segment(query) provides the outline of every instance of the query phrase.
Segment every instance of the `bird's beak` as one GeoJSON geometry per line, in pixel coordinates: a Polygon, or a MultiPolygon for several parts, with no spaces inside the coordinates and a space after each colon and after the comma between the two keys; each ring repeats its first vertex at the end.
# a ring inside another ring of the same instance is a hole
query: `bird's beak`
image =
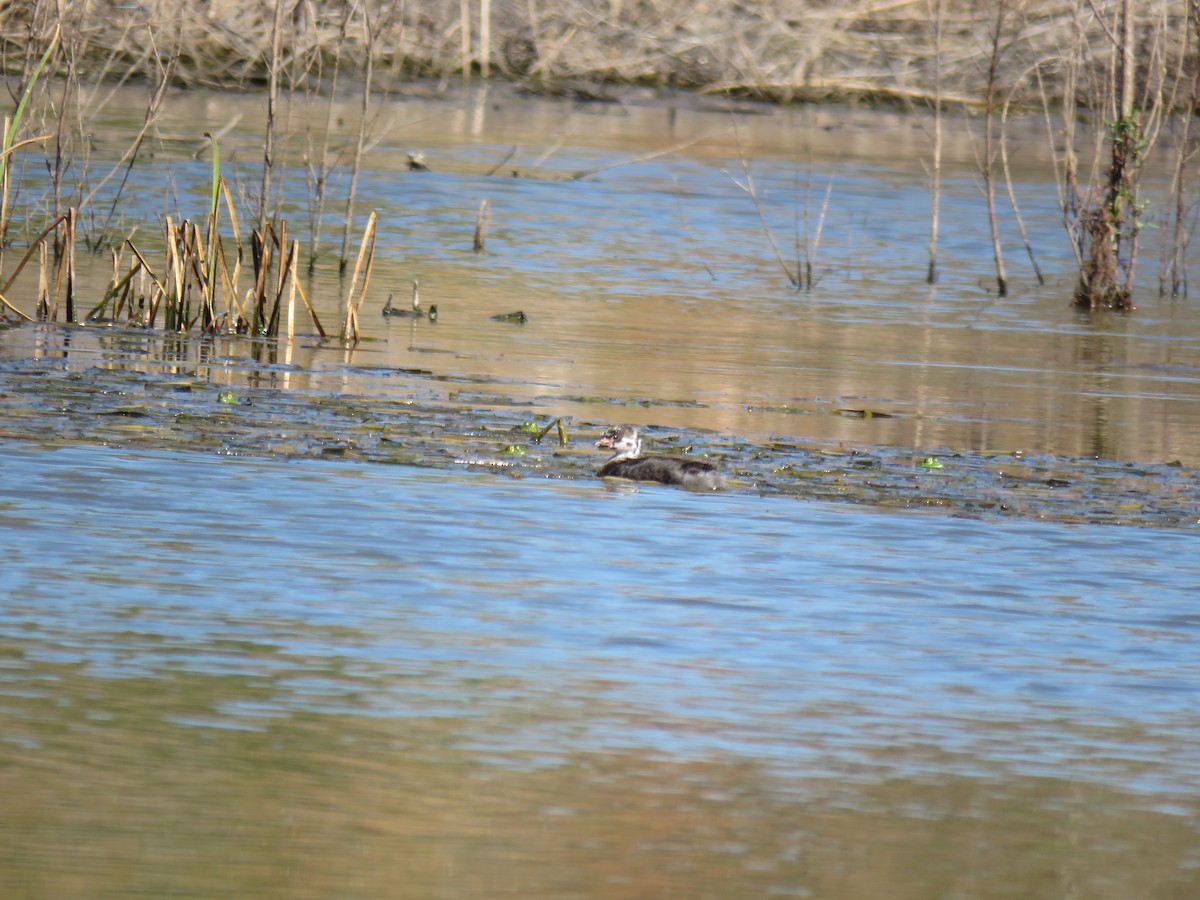
{"type": "Polygon", "coordinates": [[[594,444],[596,447],[607,448],[611,448],[614,442],[611,436],[606,435],[594,444]]]}

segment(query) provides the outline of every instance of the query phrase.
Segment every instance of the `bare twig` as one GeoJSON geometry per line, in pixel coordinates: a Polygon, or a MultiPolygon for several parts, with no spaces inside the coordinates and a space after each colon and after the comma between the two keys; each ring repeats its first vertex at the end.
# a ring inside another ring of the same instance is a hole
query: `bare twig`
{"type": "Polygon", "coordinates": [[[602,172],[629,165],[641,163],[676,153],[707,140],[717,135],[705,135],[684,141],[669,147],[647,153],[628,159],[621,160],[596,167],[591,169],[578,171],[571,175],[568,180],[580,180],[602,172]]]}
{"type": "Polygon", "coordinates": [[[742,165],[745,181],[741,182],[733,178],[734,183],[749,194],[761,224],[762,228],[778,264],[791,284],[796,287],[800,286],[799,276],[790,270],[776,241],[766,218],[764,207],[760,199],[754,182],[749,163],[742,151],[739,143],[739,156],[742,165]]]}

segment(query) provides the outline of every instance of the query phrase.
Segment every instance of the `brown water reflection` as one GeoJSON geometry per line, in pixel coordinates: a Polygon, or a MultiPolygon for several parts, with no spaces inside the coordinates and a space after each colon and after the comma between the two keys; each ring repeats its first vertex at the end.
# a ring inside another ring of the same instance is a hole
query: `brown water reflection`
{"type": "MultiPolygon", "coordinates": [[[[270,354],[272,360],[330,376],[282,373],[281,384],[430,397],[430,383],[361,384],[342,367],[414,369],[475,381],[472,391],[433,391],[449,403],[525,402],[540,416],[574,416],[710,430],[731,436],[910,447],[917,451],[1021,451],[1148,461],[1200,462],[1200,328],[1186,307],[1143,293],[1140,311],[1129,317],[1078,317],[1068,307],[1073,267],[1061,234],[1041,123],[1013,125],[1017,194],[1049,284],[1040,287],[1019,263],[1020,245],[1010,226],[1012,296],[996,300],[969,122],[950,128],[943,212],[942,277],[934,290],[924,284],[928,192],[923,166],[929,139],[921,116],[804,108],[731,115],[721,102],[680,97],[597,106],[519,97],[498,88],[450,98],[411,93],[387,99],[359,187],[361,206],[379,209],[382,223],[374,293],[365,317],[368,341],[352,351],[303,338],[270,354]],[[790,267],[812,258],[817,283],[799,293],[787,283],[745,190],[741,157],[750,162],[765,215],[790,267]],[[414,278],[442,314],[436,326],[376,316],[391,291],[405,298],[414,278]],[[486,255],[469,251],[479,200],[489,199],[494,219],[486,255]],[[405,172],[405,147],[426,150],[433,172],[405,172]],[[523,328],[495,322],[490,316],[520,309],[531,317],[523,328]],[[557,180],[573,171],[616,165],[582,181],[557,180]],[[695,139],[687,148],[641,163],[630,160],[695,139]],[[508,155],[520,178],[488,175],[508,155]]],[[[161,155],[135,175],[123,213],[132,224],[140,209],[195,214],[208,197],[209,162],[189,156],[203,132],[237,120],[221,144],[229,178],[253,184],[259,98],[195,93],[179,96],[159,126],[161,155]]],[[[311,290],[326,326],[335,332],[342,292],[327,248],[311,290]]],[[[293,136],[285,199],[295,232],[305,209],[304,140],[293,136]]],[[[73,362],[140,366],[137,360],[105,360],[103,338],[78,338],[73,362]]],[[[97,257],[80,276],[89,294],[100,296],[110,263],[97,257]]],[[[295,135],[325,121],[325,107],[307,111],[297,100],[291,112],[295,135]]],[[[103,120],[101,147],[118,144],[132,122],[103,120]]],[[[216,381],[244,377],[221,369],[219,357],[241,354],[235,343],[202,369],[216,381]]],[[[325,248],[336,244],[334,224],[326,223],[325,248]]],[[[343,111],[346,128],[356,121],[350,104],[343,111]]]]}
{"type": "MultiPolygon", "coordinates": [[[[0,774],[7,822],[0,848],[0,883],[6,897],[202,896],[309,897],[953,897],[1185,897],[1195,888],[1197,809],[1157,810],[1089,781],[1009,776],[1003,782],[936,774],[944,761],[935,749],[924,754],[928,777],[876,776],[868,769],[823,780],[782,780],[754,762],[676,762],[636,751],[581,753],[559,760],[506,752],[502,760],[457,745],[460,734],[509,727],[503,715],[486,726],[468,716],[381,718],[261,709],[260,727],[207,725],[213,706],[228,699],[232,676],[100,679],[48,662],[37,665],[40,687],[5,703],[42,720],[36,745],[22,746],[10,736],[0,774]]],[[[513,704],[513,722],[563,715],[551,699],[542,709],[513,704]]],[[[243,678],[239,691],[252,703],[255,678],[243,678]]],[[[922,759],[917,747],[904,748],[910,764],[922,759]]]]}

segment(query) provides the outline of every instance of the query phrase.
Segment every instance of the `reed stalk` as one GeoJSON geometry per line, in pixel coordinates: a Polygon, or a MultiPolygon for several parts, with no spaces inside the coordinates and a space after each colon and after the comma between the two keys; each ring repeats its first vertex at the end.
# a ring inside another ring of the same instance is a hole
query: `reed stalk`
{"type": "Polygon", "coordinates": [[[52,232],[54,239],[51,243],[45,238],[39,248],[41,267],[45,272],[49,264],[47,242],[54,251],[54,257],[56,261],[54,283],[50,297],[51,301],[49,319],[57,322],[59,297],[65,299],[65,322],[72,324],[76,323],[75,310],[75,285],[73,224],[75,209],[71,208],[56,220],[58,226],[52,232]]]}
{"type": "Polygon", "coordinates": [[[342,67],[342,48],[346,41],[349,18],[344,16],[332,57],[332,71],[325,107],[326,111],[324,125],[316,148],[310,134],[305,162],[306,179],[309,192],[308,207],[310,235],[308,268],[310,276],[314,271],[318,258],[325,212],[326,196],[329,177],[332,171],[330,142],[335,131],[338,88],[342,67]]]}
{"type": "Polygon", "coordinates": [[[38,321],[51,321],[52,311],[52,294],[49,278],[49,248],[43,240],[36,245],[39,255],[38,288],[37,299],[35,313],[38,321]]]}
{"type": "Polygon", "coordinates": [[[355,144],[346,201],[341,252],[339,263],[339,272],[344,274],[348,264],[350,237],[352,227],[357,188],[366,147],[372,89],[374,77],[375,43],[373,23],[367,11],[363,8],[360,12],[362,22],[363,38],[366,52],[364,77],[361,94],[360,120],[355,139],[355,144]]]}
{"type": "Polygon", "coordinates": [[[271,200],[276,159],[276,136],[280,76],[282,68],[282,42],[284,3],[275,2],[270,34],[270,54],[267,66],[268,85],[266,101],[267,105],[264,140],[263,168],[259,202],[258,223],[260,229],[265,228],[272,209],[271,200]]]}
{"type": "Polygon", "coordinates": [[[288,241],[286,220],[280,220],[277,227],[271,228],[271,240],[276,251],[278,262],[275,267],[275,282],[269,302],[270,310],[265,331],[267,336],[278,337],[281,320],[281,306],[287,275],[294,263],[289,257],[290,246],[288,241]]]}
{"type": "Polygon", "coordinates": [[[997,294],[1002,297],[1007,295],[1008,285],[999,230],[996,206],[995,163],[997,153],[995,135],[996,97],[1000,62],[1004,52],[1003,36],[1007,14],[1007,0],[1001,0],[997,4],[988,63],[988,74],[985,96],[985,144],[981,165],[984,182],[988,221],[996,272],[997,294]]]}
{"type": "MultiPolygon", "coordinates": [[[[103,299],[88,314],[89,320],[100,317],[111,302],[113,321],[124,311],[129,322],[142,327],[154,327],[161,308],[165,330],[185,333],[198,326],[203,333],[252,333],[276,338],[285,319],[289,340],[295,337],[295,295],[299,293],[320,336],[326,335],[298,279],[300,243],[288,239],[286,222],[268,223],[264,230],[250,233],[255,285],[242,295],[238,283],[244,254],[229,188],[222,177],[217,180],[218,199],[223,196],[230,213],[235,248],[227,251],[226,239],[214,225],[216,210],[211,208],[204,224],[184,220],[177,223],[169,216],[164,226],[166,239],[166,276],[160,280],[143,254],[127,239],[114,257],[113,277],[103,299]],[[151,280],[150,301],[144,318],[133,306],[134,278],[151,280]],[[130,250],[131,262],[123,271],[124,250],[130,250]],[[193,314],[192,298],[199,300],[193,314]]],[[[72,257],[68,254],[61,269],[69,287],[73,278],[72,257]]],[[[60,221],[70,224],[70,211],[60,221]]]]}
{"type": "Polygon", "coordinates": [[[373,268],[374,254],[378,217],[377,211],[372,211],[368,220],[354,267],[350,284],[345,297],[342,336],[343,341],[357,344],[360,339],[359,320],[359,311],[366,297],[373,268]]]}
{"type": "Polygon", "coordinates": [[[480,7],[480,51],[479,56],[481,77],[487,80],[490,76],[491,34],[492,17],[491,0],[481,0],[480,7]]]}
{"type": "MultiPolygon", "coordinates": [[[[676,153],[707,140],[715,135],[704,135],[683,141],[668,147],[594,167],[589,169],[577,171],[568,176],[567,180],[578,181],[599,173],[630,165],[649,161],[676,153]]],[[[736,127],[731,129],[736,133],[736,127]]]]}
{"type": "MultiPolygon", "coordinates": [[[[13,271],[0,288],[0,300],[6,296],[29,261],[35,253],[39,253],[39,283],[36,315],[40,321],[48,321],[56,317],[58,291],[49,289],[49,245],[52,239],[73,246],[73,242],[60,237],[58,233],[66,227],[68,216],[64,214],[53,220],[29,245],[13,271]]],[[[73,253],[70,257],[71,266],[70,279],[66,278],[64,268],[68,257],[64,254],[58,257],[59,263],[56,275],[56,285],[60,289],[65,281],[70,288],[73,305],[74,286],[73,253]]],[[[4,306],[26,319],[31,319],[3,299],[4,306]]]]}
{"type": "Polygon", "coordinates": [[[999,144],[1001,167],[1007,196],[1027,255],[1039,285],[1045,285],[1045,279],[1038,263],[1035,251],[1029,238],[1023,217],[1022,217],[1010,169],[1008,153],[1007,127],[1011,100],[1010,96],[1004,101],[1001,117],[1001,133],[999,144]]]}
{"type": "Polygon", "coordinates": [[[251,255],[254,274],[254,282],[250,294],[250,303],[252,310],[250,329],[254,334],[266,334],[268,326],[268,318],[265,310],[267,290],[267,281],[272,259],[273,246],[267,235],[269,224],[261,229],[253,231],[251,237],[251,255]]]}
{"type": "Polygon", "coordinates": [[[931,186],[931,217],[926,282],[932,285],[936,283],[938,275],[937,267],[943,139],[942,60],[945,12],[945,0],[934,0],[934,36],[933,40],[934,80],[933,112],[934,116],[933,155],[930,174],[931,186]]]}
{"type": "Polygon", "coordinates": [[[472,71],[471,43],[472,39],[470,0],[460,0],[461,60],[462,78],[465,85],[470,83],[472,71]]]}
{"type": "MultiPolygon", "coordinates": [[[[73,102],[72,96],[78,77],[76,69],[77,57],[75,41],[66,41],[63,46],[67,70],[62,82],[62,93],[56,105],[58,114],[53,137],[53,155],[47,166],[47,172],[50,182],[52,199],[52,215],[57,216],[63,212],[63,184],[68,164],[69,152],[67,146],[69,139],[66,122],[66,118],[73,102]]],[[[63,248],[56,246],[56,252],[61,252],[63,248]]]]}
{"type": "Polygon", "coordinates": [[[298,269],[298,262],[300,254],[300,244],[298,240],[294,240],[291,245],[287,269],[287,281],[290,286],[288,293],[286,325],[286,339],[289,344],[293,342],[295,337],[295,308],[296,288],[299,280],[298,269]]]}
{"type": "Polygon", "coordinates": [[[297,278],[293,278],[293,283],[303,302],[310,317],[312,323],[321,338],[328,337],[313,307],[302,282],[297,278]]]}
{"type": "MultiPolygon", "coordinates": [[[[804,180],[801,185],[798,167],[795,182],[795,190],[798,197],[803,196],[803,203],[795,203],[794,218],[794,235],[797,285],[799,289],[809,290],[817,283],[816,264],[833,189],[835,176],[831,173],[827,182],[821,205],[816,215],[815,229],[812,225],[813,214],[811,209],[813,186],[811,147],[806,140],[807,161],[804,180]]],[[[806,136],[810,129],[806,126],[802,130],[806,136]]]]}
{"type": "Polygon", "coordinates": [[[3,155],[0,159],[0,272],[3,268],[3,254],[8,242],[7,237],[10,203],[11,170],[12,166],[11,161],[12,148],[10,144],[12,130],[12,117],[6,115],[3,120],[3,155]]]}
{"type": "Polygon", "coordinates": [[[789,268],[771,230],[764,207],[754,182],[749,161],[742,149],[739,136],[737,144],[739,157],[745,181],[739,181],[731,176],[733,183],[747,193],[750,197],[760,222],[764,234],[779,266],[792,286],[799,288],[801,284],[798,273],[794,274],[789,268]]]}
{"type": "Polygon", "coordinates": [[[225,251],[224,241],[217,238],[215,242],[215,264],[220,273],[220,280],[226,300],[225,313],[228,329],[232,331],[241,331],[246,327],[247,317],[239,292],[239,283],[243,260],[242,241],[235,204],[226,180],[223,175],[218,178],[219,195],[224,198],[230,221],[234,246],[234,263],[231,271],[225,251]]]}
{"type": "Polygon", "coordinates": [[[77,283],[75,257],[77,222],[77,210],[73,207],[67,210],[64,226],[65,249],[66,307],[66,313],[67,321],[73,324],[77,322],[76,313],[76,287],[77,283]]]}
{"type": "MultiPolygon", "coordinates": [[[[352,30],[360,20],[355,14],[360,5],[354,1],[340,11],[336,18],[338,26],[325,41],[315,43],[310,54],[314,77],[305,79],[306,100],[313,106],[323,102],[325,111],[319,135],[315,137],[311,128],[306,127],[306,145],[304,161],[309,226],[307,270],[312,275],[320,258],[325,216],[329,199],[328,190],[331,176],[341,163],[345,150],[343,145],[333,146],[334,138],[338,137],[340,106],[343,100],[342,82],[344,69],[354,66],[356,50],[364,44],[352,30]]],[[[374,40],[369,29],[365,36],[367,40],[374,40]]],[[[342,247],[342,260],[346,254],[346,248],[342,247]]]]}
{"type": "Polygon", "coordinates": [[[476,254],[485,252],[487,234],[490,223],[490,206],[489,202],[486,198],[481,201],[476,219],[473,243],[473,249],[476,254]]]}
{"type": "Polygon", "coordinates": [[[205,276],[205,296],[210,328],[216,328],[216,311],[215,307],[218,272],[217,258],[220,252],[219,217],[222,179],[220,169],[220,159],[219,144],[210,132],[205,132],[205,137],[210,141],[212,158],[211,173],[210,202],[207,218],[207,249],[205,276]]]}

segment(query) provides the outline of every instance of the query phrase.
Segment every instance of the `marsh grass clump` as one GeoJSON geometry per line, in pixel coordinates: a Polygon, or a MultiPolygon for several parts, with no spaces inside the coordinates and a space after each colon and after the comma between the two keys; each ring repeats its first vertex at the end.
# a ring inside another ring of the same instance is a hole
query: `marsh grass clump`
{"type": "Polygon", "coordinates": [[[297,277],[298,242],[287,240],[286,222],[268,223],[264,230],[250,233],[249,287],[242,293],[243,261],[247,254],[240,237],[226,238],[211,223],[174,222],[169,216],[165,224],[165,260],[160,267],[151,263],[149,256],[128,239],[112,252],[113,276],[102,300],[87,313],[87,320],[180,332],[195,330],[211,334],[256,334],[272,337],[293,336],[295,295],[300,292],[317,333],[326,334],[297,277]]]}

